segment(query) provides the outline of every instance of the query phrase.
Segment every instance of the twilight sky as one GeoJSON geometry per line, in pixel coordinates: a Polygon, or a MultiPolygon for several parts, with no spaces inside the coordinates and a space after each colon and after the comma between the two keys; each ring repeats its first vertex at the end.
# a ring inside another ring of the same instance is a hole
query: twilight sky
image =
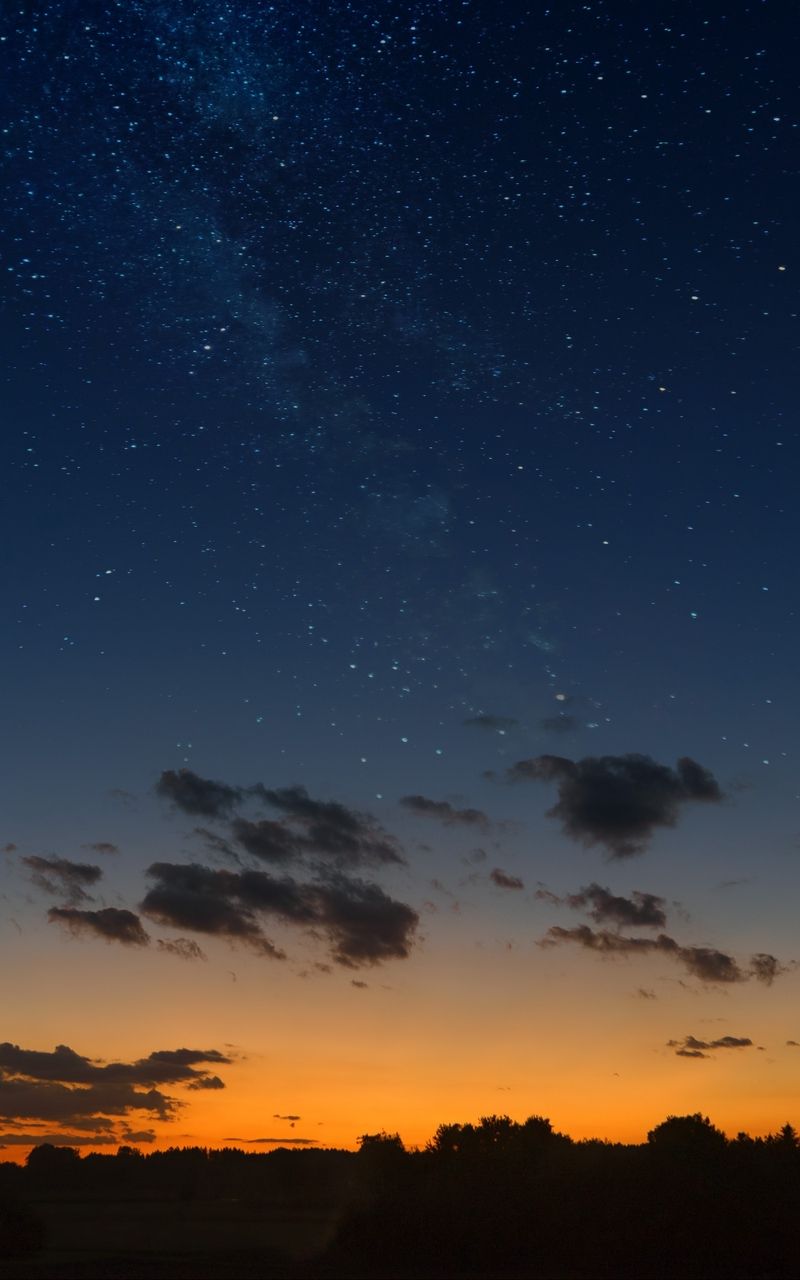
{"type": "Polygon", "coordinates": [[[0,826],[0,1144],[11,1159],[45,1138],[91,1146],[298,1142],[353,1146],[359,1133],[385,1128],[423,1143],[439,1122],[538,1112],[572,1135],[637,1140],[669,1112],[705,1111],[727,1131],[765,1132],[797,1117],[800,1040],[798,946],[798,473],[796,17],[780,0],[732,5],[474,2],[19,0],[2,16],[3,148],[3,717],[0,826]]]}

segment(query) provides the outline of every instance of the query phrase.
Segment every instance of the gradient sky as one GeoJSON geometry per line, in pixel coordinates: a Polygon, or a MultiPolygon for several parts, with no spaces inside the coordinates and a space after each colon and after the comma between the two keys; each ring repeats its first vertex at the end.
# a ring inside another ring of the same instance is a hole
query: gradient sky
{"type": "Polygon", "coordinates": [[[796,16],[786,4],[473,3],[65,1],[8,6],[3,22],[3,622],[0,1141],[11,1159],[45,1138],[89,1146],[299,1142],[353,1146],[359,1133],[385,1128],[422,1144],[440,1122],[541,1113],[571,1135],[637,1140],[668,1113],[702,1110],[727,1131],[765,1132],[798,1118],[798,656],[796,16]]]}

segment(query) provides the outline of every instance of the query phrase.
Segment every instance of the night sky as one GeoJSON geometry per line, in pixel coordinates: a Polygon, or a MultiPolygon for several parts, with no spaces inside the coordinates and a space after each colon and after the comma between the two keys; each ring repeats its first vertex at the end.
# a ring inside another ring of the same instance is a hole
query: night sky
{"type": "Polygon", "coordinates": [[[0,1141],[12,1159],[45,1138],[84,1146],[283,1141],[353,1146],[359,1133],[386,1128],[422,1144],[440,1122],[539,1112],[569,1133],[638,1141],[665,1114],[702,1110],[727,1131],[766,1132],[798,1114],[798,702],[797,163],[796,15],[788,4],[436,2],[68,0],[7,5],[2,18],[3,556],[0,1141]]]}

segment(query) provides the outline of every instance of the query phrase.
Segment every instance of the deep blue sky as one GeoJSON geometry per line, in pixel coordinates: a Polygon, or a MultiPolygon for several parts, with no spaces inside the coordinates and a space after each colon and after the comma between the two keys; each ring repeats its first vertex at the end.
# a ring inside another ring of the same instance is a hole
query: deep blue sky
{"type": "MultiPolygon", "coordinates": [[[[747,4],[316,3],[74,3],[9,5],[3,19],[3,503],[4,837],[22,852],[75,857],[82,842],[131,840],[127,861],[114,863],[116,903],[136,908],[146,864],[178,849],[150,790],[162,770],[185,767],[235,785],[305,785],[312,794],[378,813],[410,851],[404,898],[420,910],[432,876],[446,883],[463,851],[450,830],[427,852],[399,797],[415,792],[514,819],[491,856],[565,892],[606,873],[545,815],[553,790],[504,788],[482,775],[536,755],[694,757],[727,794],[723,805],[693,812],[691,839],[672,832],[671,874],[711,886],[728,858],[734,879],[772,868],[781,892],[759,898],[763,927],[787,914],[785,883],[796,841],[797,573],[797,17],[778,0],[747,4]]],[[[7,900],[21,910],[19,866],[7,865],[7,900]]],[[[734,936],[747,922],[726,899],[730,920],[734,936]]]]}

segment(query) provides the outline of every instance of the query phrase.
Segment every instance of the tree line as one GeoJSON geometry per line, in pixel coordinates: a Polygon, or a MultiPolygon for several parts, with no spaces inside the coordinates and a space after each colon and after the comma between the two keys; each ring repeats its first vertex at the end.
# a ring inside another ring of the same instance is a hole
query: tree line
{"type": "Polygon", "coordinates": [[[474,1124],[442,1124],[424,1149],[407,1150],[397,1133],[362,1134],[357,1151],[288,1148],[260,1154],[237,1149],[176,1148],[144,1154],[126,1145],[111,1156],[44,1144],[32,1150],[24,1167],[0,1163],[0,1252],[36,1248],[36,1198],[82,1196],[102,1201],[113,1197],[175,1199],[245,1198],[256,1214],[269,1208],[327,1207],[336,1213],[338,1231],[319,1265],[321,1275],[376,1276],[469,1274],[612,1280],[710,1277],[767,1280],[800,1276],[800,1140],[790,1123],[764,1139],[741,1133],[729,1140],[706,1116],[669,1116],[649,1132],[646,1143],[629,1145],[597,1140],[572,1141],[539,1115],[520,1122],[493,1114],[474,1124]]]}

